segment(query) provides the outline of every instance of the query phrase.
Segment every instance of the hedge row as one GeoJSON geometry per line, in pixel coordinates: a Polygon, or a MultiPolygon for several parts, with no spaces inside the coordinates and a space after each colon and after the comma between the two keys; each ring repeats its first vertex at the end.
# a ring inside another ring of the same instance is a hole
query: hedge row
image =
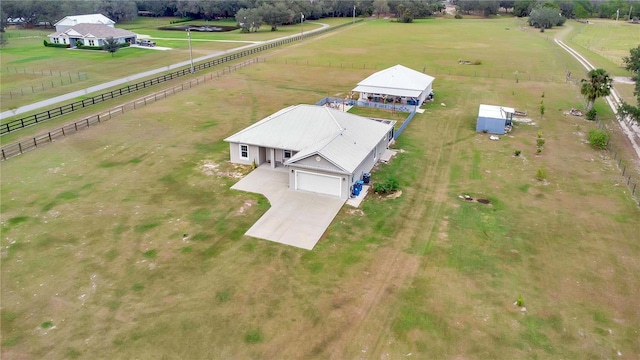
{"type": "Polygon", "coordinates": [[[62,44],[50,43],[45,40],[43,42],[45,47],[49,47],[64,48],[70,48],[70,44],[62,44]]]}

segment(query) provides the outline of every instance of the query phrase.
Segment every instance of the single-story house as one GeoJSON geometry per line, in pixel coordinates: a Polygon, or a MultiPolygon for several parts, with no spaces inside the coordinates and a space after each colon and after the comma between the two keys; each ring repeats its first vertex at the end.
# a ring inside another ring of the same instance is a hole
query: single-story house
{"type": "Polygon", "coordinates": [[[55,23],[56,32],[62,32],[76,25],[81,24],[95,24],[104,25],[113,28],[116,22],[101,14],[87,14],[85,15],[67,16],[55,23]]]}
{"type": "Polygon", "coordinates": [[[479,107],[476,129],[477,132],[484,132],[494,134],[505,134],[511,128],[515,109],[507,107],[482,104],[479,107]]]}
{"type": "Polygon", "coordinates": [[[289,173],[289,189],[312,192],[348,199],[351,194],[353,185],[372,169],[393,140],[395,120],[375,120],[348,113],[328,107],[302,104],[285,108],[269,116],[225,139],[230,145],[230,159],[232,163],[261,165],[268,162],[272,168],[281,167],[289,173]]]}
{"type": "Polygon", "coordinates": [[[376,72],[360,82],[357,85],[351,92],[359,92],[359,101],[393,102],[411,105],[421,105],[425,100],[433,97],[432,90],[432,84],[435,78],[401,65],[397,65],[387,69],[376,72]]]}
{"type": "Polygon", "coordinates": [[[111,27],[99,24],[79,24],[62,31],[48,35],[50,43],[61,44],[70,44],[71,47],[75,47],[78,41],[87,46],[103,46],[107,37],[112,37],[119,43],[125,43],[136,44],[137,34],[123,29],[111,27]]]}

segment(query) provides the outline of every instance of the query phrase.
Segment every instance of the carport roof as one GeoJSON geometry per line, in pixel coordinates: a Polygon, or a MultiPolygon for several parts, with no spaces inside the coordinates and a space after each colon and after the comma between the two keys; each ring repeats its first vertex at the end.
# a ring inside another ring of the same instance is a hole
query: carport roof
{"type": "Polygon", "coordinates": [[[397,96],[406,96],[415,97],[419,96],[421,92],[427,89],[436,78],[401,65],[397,65],[375,73],[358,83],[358,86],[352,91],[360,92],[386,94],[397,96]]]}
{"type": "Polygon", "coordinates": [[[293,150],[299,152],[285,163],[291,164],[313,155],[320,155],[339,168],[348,173],[352,173],[363,160],[394,126],[395,122],[384,123],[323,106],[301,104],[285,108],[225,139],[228,142],[246,144],[271,148],[293,150]]]}

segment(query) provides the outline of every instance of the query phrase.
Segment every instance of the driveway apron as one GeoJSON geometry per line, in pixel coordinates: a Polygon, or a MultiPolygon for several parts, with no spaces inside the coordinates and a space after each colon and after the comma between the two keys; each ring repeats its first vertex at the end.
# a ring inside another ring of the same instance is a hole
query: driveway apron
{"type": "Polygon", "coordinates": [[[232,189],[263,194],[271,202],[271,208],[247,231],[245,235],[309,250],[313,249],[343,205],[345,200],[335,197],[324,195],[291,190],[288,188],[289,176],[287,172],[262,168],[257,168],[237,183],[231,187],[232,189]]]}

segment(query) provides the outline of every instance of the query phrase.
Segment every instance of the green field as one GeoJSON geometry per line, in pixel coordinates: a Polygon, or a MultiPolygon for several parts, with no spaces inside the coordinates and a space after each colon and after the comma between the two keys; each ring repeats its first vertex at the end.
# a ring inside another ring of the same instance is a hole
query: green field
{"type": "MultiPolygon", "coordinates": [[[[265,54],[267,61],[256,64],[20,156],[1,163],[0,209],[2,358],[319,359],[558,359],[635,359],[640,352],[638,340],[640,281],[639,210],[612,158],[586,145],[586,134],[595,123],[563,114],[571,107],[584,108],[577,83],[563,81],[567,70],[577,78],[586,72],[550,40],[558,31],[538,32],[509,17],[491,20],[420,19],[411,25],[372,20],[265,54]],[[369,195],[358,210],[344,206],[314,250],[306,251],[242,235],[270,206],[263,197],[228,189],[251,168],[228,164],[228,145],[221,139],[290,104],[312,103],[327,95],[343,96],[374,71],[399,64],[434,75],[436,99],[414,118],[394,147],[404,151],[372,173],[372,181],[397,178],[402,193],[395,199],[369,195]],[[474,133],[479,103],[509,106],[529,112],[510,134],[492,142],[487,135],[474,133]],[[489,205],[459,199],[460,194],[492,201],[489,205]],[[541,155],[535,154],[537,136],[546,139],[541,155]],[[458,65],[460,60],[481,61],[481,65],[458,65]],[[514,304],[522,296],[526,312],[514,304]],[[535,179],[540,170],[546,178],[535,179]]],[[[601,99],[595,103],[605,123],[613,117],[601,99]]]]}
{"type": "MultiPolygon", "coordinates": [[[[100,51],[72,50],[44,47],[43,42],[52,31],[46,32],[41,29],[33,30],[7,30],[8,44],[0,50],[0,79],[2,86],[0,93],[0,110],[4,111],[120,78],[146,71],[189,60],[188,38],[185,32],[157,30],[161,26],[168,26],[173,18],[142,18],[135,22],[122,24],[121,27],[140,34],[149,36],[156,42],[158,47],[170,47],[170,51],[161,51],[145,48],[122,48],[113,55],[100,51]]],[[[243,46],[250,42],[259,43],[276,38],[299,33],[301,29],[300,25],[281,26],[278,31],[272,32],[269,27],[264,27],[256,33],[244,34],[238,30],[225,33],[208,33],[192,32],[192,51],[195,58],[243,46]]],[[[332,25],[344,23],[346,19],[331,19],[322,22],[332,25]]],[[[320,28],[318,23],[307,23],[305,31],[320,28]]],[[[204,22],[187,22],[179,24],[201,24],[204,22]]],[[[223,25],[235,25],[235,23],[227,21],[223,25]]]]}

